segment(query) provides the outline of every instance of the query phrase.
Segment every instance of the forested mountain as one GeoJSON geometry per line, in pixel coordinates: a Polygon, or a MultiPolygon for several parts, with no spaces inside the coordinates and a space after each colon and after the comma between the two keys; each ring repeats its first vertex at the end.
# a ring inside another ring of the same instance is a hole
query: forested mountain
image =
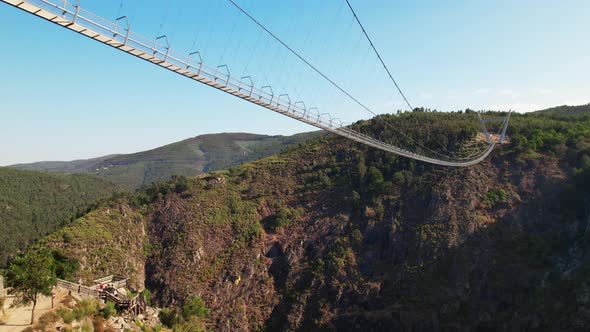
{"type": "Polygon", "coordinates": [[[589,103],[585,105],[573,106],[566,106],[568,105],[559,106],[543,110],[537,111],[540,113],[556,115],[575,115],[579,114],[590,113],[590,103],[589,103]]]}
{"type": "Polygon", "coordinates": [[[44,161],[25,164],[19,164],[8,166],[13,168],[25,170],[38,171],[57,173],[64,173],[68,174],[73,173],[87,172],[90,170],[95,170],[97,166],[102,162],[116,156],[115,154],[91,159],[85,159],[69,161],[44,161]]]}
{"type": "Polygon", "coordinates": [[[18,170],[9,168],[0,168],[0,266],[4,265],[8,257],[23,249],[32,242],[58,229],[77,217],[99,199],[108,198],[115,191],[115,186],[106,180],[90,175],[68,175],[18,170]]]}
{"type": "MultiPolygon", "coordinates": [[[[150,289],[155,303],[172,308],[162,312],[167,324],[183,325],[177,305],[198,294],[210,311],[200,318],[200,328],[213,330],[286,331],[331,330],[401,331],[528,330],[580,331],[590,329],[590,250],[587,231],[590,220],[590,114],[561,116],[533,113],[513,114],[508,132],[510,143],[498,147],[483,163],[467,168],[449,168],[425,164],[363,146],[338,137],[325,136],[264,159],[197,178],[175,177],[172,181],[153,185],[137,193],[118,197],[44,239],[38,248],[49,248],[81,263],[76,276],[87,279],[115,273],[131,275],[134,287],[150,289]]],[[[383,117],[359,125],[382,135],[392,135],[384,124],[390,123],[432,148],[443,147],[451,151],[472,141],[479,131],[474,113],[436,113],[423,111],[383,117]]]]}
{"type": "Polygon", "coordinates": [[[308,139],[322,135],[321,131],[290,136],[271,136],[241,133],[229,133],[202,135],[147,151],[130,154],[115,155],[93,159],[68,162],[44,162],[15,165],[11,167],[22,169],[67,173],[84,172],[103,177],[116,184],[132,189],[158,181],[168,180],[173,175],[193,176],[207,172],[224,169],[249,161],[276,154],[286,147],[303,142],[308,139]]]}

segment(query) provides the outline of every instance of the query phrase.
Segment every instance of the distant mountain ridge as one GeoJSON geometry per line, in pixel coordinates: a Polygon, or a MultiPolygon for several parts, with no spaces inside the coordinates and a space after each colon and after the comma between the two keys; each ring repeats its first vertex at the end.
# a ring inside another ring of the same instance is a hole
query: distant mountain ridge
{"type": "Polygon", "coordinates": [[[584,105],[572,106],[564,105],[537,111],[539,113],[554,115],[576,115],[581,114],[590,113],[590,103],[584,105]]]}
{"type": "Polygon", "coordinates": [[[116,184],[130,189],[134,189],[153,182],[167,180],[173,175],[193,176],[212,171],[226,169],[250,161],[276,154],[288,146],[299,144],[309,139],[324,134],[321,132],[312,132],[286,136],[273,136],[243,133],[226,133],[201,135],[150,150],[129,154],[112,155],[85,160],[78,160],[66,162],[58,161],[41,162],[9,166],[19,169],[60,173],[90,173],[107,179],[116,184]]]}
{"type": "Polygon", "coordinates": [[[114,154],[90,159],[83,159],[68,161],[45,161],[22,164],[17,164],[9,166],[10,167],[23,170],[52,172],[57,173],[75,173],[84,172],[94,167],[102,162],[118,155],[119,154],[114,154]]]}

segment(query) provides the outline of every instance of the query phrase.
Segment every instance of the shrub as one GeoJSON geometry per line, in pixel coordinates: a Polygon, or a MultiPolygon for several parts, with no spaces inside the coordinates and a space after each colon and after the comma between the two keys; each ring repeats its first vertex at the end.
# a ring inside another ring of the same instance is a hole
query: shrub
{"type": "Polygon", "coordinates": [[[371,166],[369,169],[367,179],[367,186],[374,194],[378,195],[381,191],[383,187],[384,182],[384,178],[380,170],[374,166],[371,166]]]}
{"type": "Polygon", "coordinates": [[[148,289],[144,289],[140,294],[145,300],[147,305],[150,305],[152,295],[150,291],[148,289]]]}
{"type": "Polygon", "coordinates": [[[195,316],[201,318],[205,317],[209,315],[209,309],[206,308],[203,300],[198,296],[194,296],[185,301],[182,307],[182,315],[187,321],[191,317],[195,316]]]}
{"type": "Polygon", "coordinates": [[[81,320],[87,317],[91,317],[99,313],[99,306],[97,301],[93,299],[89,299],[87,300],[82,300],[75,306],[73,310],[74,316],[76,320],[81,320]]]}
{"type": "Polygon", "coordinates": [[[64,323],[69,324],[73,322],[75,318],[74,312],[70,310],[65,307],[62,307],[56,311],[59,317],[61,317],[64,322],[64,323]]]}
{"type": "Polygon", "coordinates": [[[53,251],[52,254],[55,261],[55,268],[57,277],[63,279],[71,279],[79,269],[80,265],[78,261],[70,258],[58,251],[53,251]]]}
{"type": "Polygon", "coordinates": [[[492,207],[499,203],[499,202],[503,202],[507,199],[507,195],[505,191],[503,189],[497,188],[493,188],[487,192],[484,198],[484,202],[489,206],[492,207]]]}
{"type": "Polygon", "coordinates": [[[279,228],[287,226],[291,221],[293,216],[293,212],[290,209],[286,208],[280,208],[275,217],[275,221],[274,222],[275,228],[279,228]]]}
{"type": "Polygon", "coordinates": [[[172,182],[174,182],[174,189],[176,193],[182,193],[190,189],[191,185],[190,181],[187,177],[183,176],[173,176],[172,178],[172,182]]]}
{"type": "Polygon", "coordinates": [[[40,330],[44,331],[54,323],[58,321],[59,317],[56,313],[50,311],[44,314],[40,317],[36,326],[37,329],[40,330]]]}
{"type": "Polygon", "coordinates": [[[104,319],[108,319],[112,316],[117,313],[116,307],[114,302],[110,301],[107,301],[104,308],[101,311],[102,317],[106,318],[104,319]]]}
{"type": "Polygon", "coordinates": [[[162,323],[166,326],[170,328],[171,328],[179,321],[178,316],[175,310],[170,308],[164,308],[160,311],[159,316],[159,318],[162,323]]]}
{"type": "Polygon", "coordinates": [[[72,303],[74,302],[73,296],[70,294],[68,294],[59,302],[68,308],[72,308],[73,307],[72,303]]]}
{"type": "Polygon", "coordinates": [[[71,231],[64,231],[63,236],[62,234],[63,240],[63,242],[67,244],[72,243],[75,239],[75,238],[71,231]]]}
{"type": "Polygon", "coordinates": [[[203,323],[199,321],[196,317],[193,317],[189,320],[184,322],[178,323],[174,325],[173,330],[175,332],[205,332],[206,330],[203,323]]]}
{"type": "Polygon", "coordinates": [[[350,237],[351,245],[357,248],[361,246],[363,239],[363,235],[359,229],[355,229],[351,232],[350,237]]]}
{"type": "Polygon", "coordinates": [[[295,217],[295,212],[292,210],[282,207],[284,208],[280,208],[274,216],[270,216],[261,221],[268,230],[275,231],[280,228],[288,226],[295,217]]]}
{"type": "Polygon", "coordinates": [[[318,178],[319,181],[322,187],[327,188],[331,186],[332,184],[332,182],[330,178],[327,174],[320,174],[318,178]]]}
{"type": "Polygon", "coordinates": [[[92,323],[85,321],[82,325],[81,330],[79,331],[84,332],[93,332],[94,329],[93,328],[92,323]]]}

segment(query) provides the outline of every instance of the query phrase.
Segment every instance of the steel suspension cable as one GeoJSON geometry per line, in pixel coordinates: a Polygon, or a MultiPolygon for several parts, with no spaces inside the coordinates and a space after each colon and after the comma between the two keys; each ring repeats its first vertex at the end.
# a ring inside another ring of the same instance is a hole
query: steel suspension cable
{"type": "Polygon", "coordinates": [[[375,47],[373,42],[369,36],[357,15],[350,3],[349,0],[345,0],[355,19],[369,43],[384,68],[389,76],[389,77],[408,106],[411,112],[413,108],[393,76],[384,62],[381,56],[375,47]]]}
{"type": "Polygon", "coordinates": [[[317,73],[329,82],[348,97],[360,106],[374,115],[377,115],[356,98],[349,93],[332,80],[297,52],[284,42],[255,18],[248,13],[233,0],[227,0],[232,4],[240,11],[249,18],[257,25],[269,34],[274,39],[281,44],[302,61],[317,73]]]}
{"type": "MultiPolygon", "coordinates": [[[[387,73],[390,79],[393,83],[399,93],[402,97],[409,108],[410,112],[414,109],[396,81],[381,56],[360,20],[358,16],[352,6],[349,0],[345,0],[354,18],[358,24],[361,29],[363,34],[366,38],[381,64],[387,73]]],[[[449,151],[445,147],[440,144],[437,140],[434,141],[444,150],[449,151]]]]}
{"type": "MultiPolygon", "coordinates": [[[[227,0],[237,9],[249,18],[254,23],[262,29],[304,63],[323,78],[356,103],[375,117],[377,116],[377,114],[344,89],[316,67],[276,35],[239,5],[235,0],[227,0]]],[[[421,144],[393,126],[388,126],[392,129],[407,138],[415,144],[423,149],[441,157],[451,160],[455,159],[460,160],[463,158],[453,157],[439,153],[421,144]]],[[[413,110],[410,104],[400,89],[399,91],[405,99],[411,110],[413,110]]],[[[390,74],[391,79],[394,81],[395,85],[399,87],[393,78],[394,77],[390,74]]],[[[368,36],[363,27],[363,32],[368,39],[368,36]]],[[[371,41],[371,45],[376,53],[376,50],[371,41]]],[[[385,65],[380,56],[379,58],[384,66],[385,65]]],[[[360,24],[360,22],[355,14],[358,23],[360,24]]],[[[350,5],[347,0],[346,0],[351,9],[350,5]]],[[[389,70],[387,70],[388,74],[389,70]]]]}

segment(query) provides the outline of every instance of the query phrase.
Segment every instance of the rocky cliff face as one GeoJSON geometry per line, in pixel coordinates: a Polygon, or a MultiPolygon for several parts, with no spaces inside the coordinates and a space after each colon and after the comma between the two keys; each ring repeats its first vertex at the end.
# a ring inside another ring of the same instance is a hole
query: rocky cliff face
{"type": "MultiPolygon", "coordinates": [[[[590,217],[586,208],[589,195],[564,159],[564,152],[536,154],[534,158],[522,159],[511,145],[498,148],[488,160],[471,168],[452,169],[425,165],[368,149],[337,138],[325,138],[273,157],[184,182],[179,179],[147,191],[140,203],[129,202],[142,217],[118,220],[119,233],[146,233],[144,241],[136,245],[114,242],[138,260],[132,272],[126,259],[111,260],[110,267],[137,274],[161,305],[172,305],[190,296],[199,295],[211,311],[204,324],[213,329],[225,331],[288,330],[399,330],[404,331],[533,330],[572,330],[590,327],[590,296],[587,233],[590,217]],[[137,271],[145,263],[145,271],[137,271]]],[[[51,242],[87,263],[94,254],[90,246],[70,248],[54,236],[51,242]]],[[[95,266],[80,273],[107,272],[95,266]]]]}

